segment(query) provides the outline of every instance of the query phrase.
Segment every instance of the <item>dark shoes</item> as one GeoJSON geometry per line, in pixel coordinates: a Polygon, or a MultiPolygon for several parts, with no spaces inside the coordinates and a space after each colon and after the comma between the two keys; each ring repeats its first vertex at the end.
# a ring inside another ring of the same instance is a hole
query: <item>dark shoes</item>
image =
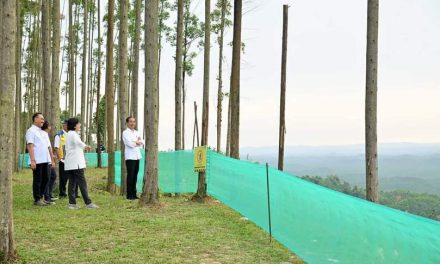
{"type": "Polygon", "coordinates": [[[128,200],[135,200],[140,198],[136,196],[134,197],[127,197],[128,200]]]}
{"type": "Polygon", "coordinates": [[[42,201],[43,200],[37,200],[39,201],[34,201],[34,205],[37,206],[47,206],[51,204],[48,204],[42,201]]]}

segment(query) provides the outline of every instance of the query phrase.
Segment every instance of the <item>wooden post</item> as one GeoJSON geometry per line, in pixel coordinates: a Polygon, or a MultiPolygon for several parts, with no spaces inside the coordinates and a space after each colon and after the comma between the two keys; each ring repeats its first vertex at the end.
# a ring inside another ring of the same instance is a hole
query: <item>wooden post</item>
{"type": "Polygon", "coordinates": [[[197,105],[195,101],[194,102],[194,106],[195,120],[194,124],[193,139],[193,148],[192,146],[193,150],[195,146],[195,136],[197,139],[197,146],[199,146],[199,135],[198,128],[197,111],[197,105]]]}
{"type": "Polygon", "coordinates": [[[279,136],[279,141],[278,164],[278,169],[282,171],[284,164],[284,147],[285,125],[285,105],[286,83],[286,73],[287,51],[288,24],[288,5],[283,5],[283,26],[282,45],[282,49],[281,72],[281,84],[280,107],[280,113],[279,136]]]}
{"type": "Polygon", "coordinates": [[[366,164],[366,199],[373,202],[378,202],[379,198],[378,187],[378,170],[377,147],[377,76],[378,54],[378,24],[379,0],[369,0],[368,5],[367,39],[366,70],[366,91],[365,114],[366,164]]]}

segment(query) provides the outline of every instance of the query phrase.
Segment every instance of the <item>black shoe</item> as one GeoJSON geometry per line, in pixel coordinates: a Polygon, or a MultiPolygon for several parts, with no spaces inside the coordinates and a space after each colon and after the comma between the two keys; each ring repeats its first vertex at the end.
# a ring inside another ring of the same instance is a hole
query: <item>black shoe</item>
{"type": "Polygon", "coordinates": [[[47,206],[49,205],[44,202],[40,200],[37,201],[34,201],[34,205],[37,206],[47,206]]]}
{"type": "Polygon", "coordinates": [[[56,203],[54,201],[50,200],[44,200],[44,203],[47,205],[55,205],[56,203]]]}

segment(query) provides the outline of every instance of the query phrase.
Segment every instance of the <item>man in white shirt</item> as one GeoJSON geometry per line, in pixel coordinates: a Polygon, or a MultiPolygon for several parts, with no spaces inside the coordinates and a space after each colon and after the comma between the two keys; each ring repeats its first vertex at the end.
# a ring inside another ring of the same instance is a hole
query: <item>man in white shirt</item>
{"type": "Polygon", "coordinates": [[[136,189],[137,175],[139,171],[139,165],[141,157],[140,149],[144,142],[141,136],[137,130],[135,130],[136,125],[136,121],[134,117],[131,116],[126,118],[126,123],[127,129],[123,131],[122,136],[123,141],[125,146],[125,159],[127,170],[127,199],[132,200],[138,199],[136,189]]]}
{"type": "Polygon", "coordinates": [[[51,160],[48,143],[41,129],[44,123],[44,116],[40,113],[35,113],[32,117],[33,125],[27,130],[26,135],[27,148],[29,153],[30,160],[29,161],[30,166],[33,171],[33,189],[34,205],[41,206],[49,205],[41,200],[46,188],[48,183],[49,173],[49,164],[51,160]]]}

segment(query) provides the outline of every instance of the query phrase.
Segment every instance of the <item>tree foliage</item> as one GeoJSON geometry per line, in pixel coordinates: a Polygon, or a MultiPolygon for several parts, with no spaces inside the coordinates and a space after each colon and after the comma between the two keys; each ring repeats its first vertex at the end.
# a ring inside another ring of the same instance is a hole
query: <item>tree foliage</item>
{"type": "MultiPolygon", "coordinates": [[[[390,207],[436,220],[440,221],[440,196],[426,193],[417,193],[404,190],[395,190],[393,191],[381,191],[380,196],[379,203],[390,207]]],[[[327,177],[313,176],[307,176],[309,175],[301,177],[304,179],[319,185],[353,196],[363,199],[366,199],[366,189],[356,186],[352,186],[347,182],[340,179],[337,176],[333,175],[327,177]]]]}

